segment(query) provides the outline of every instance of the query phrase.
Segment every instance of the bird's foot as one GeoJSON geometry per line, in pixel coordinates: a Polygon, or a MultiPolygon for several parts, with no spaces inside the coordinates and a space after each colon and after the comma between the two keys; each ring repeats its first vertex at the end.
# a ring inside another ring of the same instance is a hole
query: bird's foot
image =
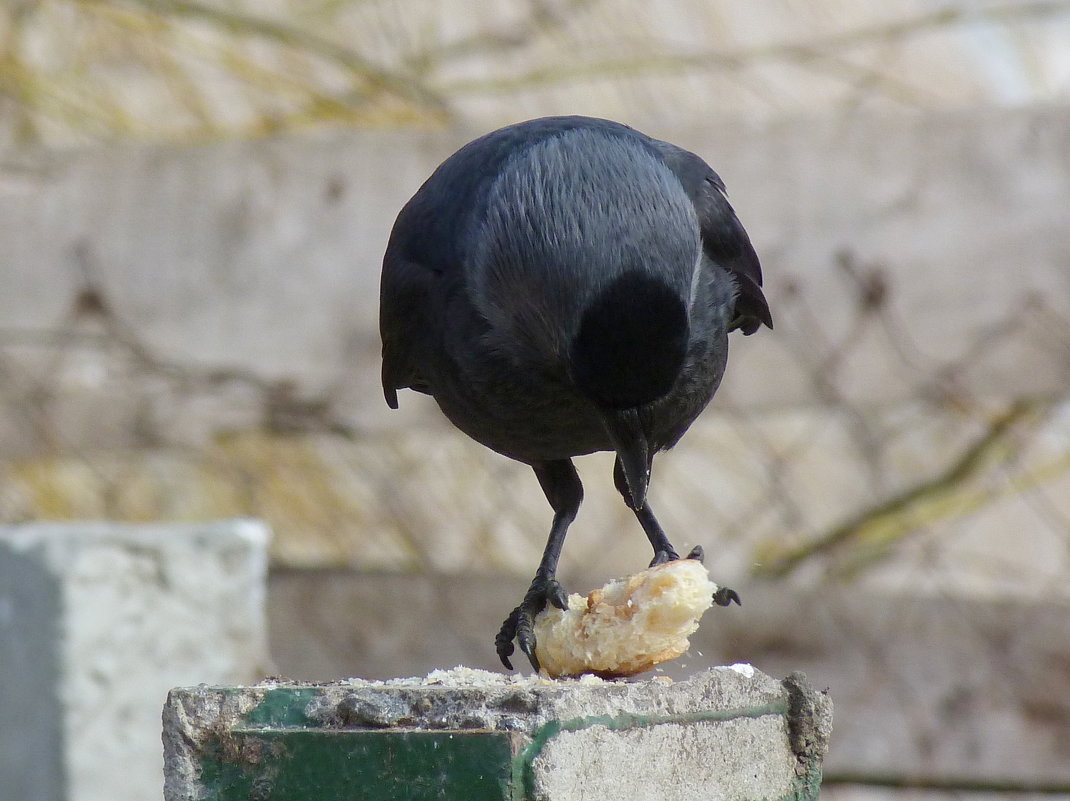
{"type": "Polygon", "coordinates": [[[539,673],[540,667],[535,653],[536,641],[534,630],[535,617],[545,608],[547,601],[563,611],[568,605],[567,596],[557,579],[537,576],[532,582],[522,602],[510,614],[503,623],[495,639],[496,652],[506,668],[512,671],[513,667],[509,658],[514,652],[514,639],[528,658],[535,672],[539,673]]]}
{"type": "MultiPolygon", "coordinates": [[[[652,567],[681,559],[678,553],[671,547],[657,550],[654,557],[649,566],[652,567]]],[[[696,545],[688,554],[685,559],[694,559],[702,563],[704,560],[704,553],[703,549],[700,545],[696,545]]]]}
{"type": "Polygon", "coordinates": [[[725,587],[720,587],[713,593],[713,601],[718,605],[724,607],[728,606],[733,602],[741,606],[741,600],[738,594],[735,590],[725,587]]]}
{"type": "Polygon", "coordinates": [[[655,554],[648,567],[653,567],[677,560],[680,558],[678,554],[675,550],[670,548],[655,550],[655,554]]]}
{"type": "MultiPolygon", "coordinates": [[[[724,607],[734,603],[742,606],[740,597],[735,590],[725,587],[720,587],[713,593],[713,601],[718,605],[724,607]]],[[[675,560],[680,558],[673,550],[659,550],[651,563],[651,567],[675,560]]],[[[700,545],[696,545],[688,554],[686,559],[693,559],[703,563],[704,559],[704,551],[700,545]]]]}

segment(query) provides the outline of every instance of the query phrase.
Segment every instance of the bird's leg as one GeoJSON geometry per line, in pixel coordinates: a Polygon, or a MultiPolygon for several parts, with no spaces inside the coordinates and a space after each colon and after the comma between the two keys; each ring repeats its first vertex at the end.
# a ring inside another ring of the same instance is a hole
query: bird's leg
{"type": "Polygon", "coordinates": [[[496,650],[502,662],[509,669],[513,669],[509,658],[514,652],[514,638],[528,658],[534,670],[539,672],[539,664],[535,652],[534,619],[543,609],[548,601],[560,609],[567,608],[567,596],[556,579],[556,570],[567,529],[574,520],[583,497],[582,485],[570,459],[564,459],[536,464],[533,468],[545,494],[554,511],[553,523],[538,570],[521,604],[515,608],[504,622],[495,639],[496,650]]]}
{"type": "Polygon", "coordinates": [[[654,550],[654,556],[650,564],[651,567],[679,559],[679,555],[671,544],[662,528],[655,517],[649,503],[640,508],[633,511],[643,528],[654,550]]]}
{"type": "MultiPolygon", "coordinates": [[[[678,554],[654,515],[648,502],[637,509],[633,506],[622,463],[619,457],[614,462],[614,482],[616,487],[629,507],[632,508],[654,550],[654,557],[650,564],[651,567],[681,558],[678,554]]],[[[701,558],[702,554],[699,547],[697,556],[693,551],[688,558],[701,558]]]]}
{"type": "MultiPolygon", "coordinates": [[[[614,483],[626,502],[633,510],[654,550],[654,556],[649,566],[651,567],[681,558],[671,544],[648,503],[636,510],[632,505],[621,461],[617,459],[614,466],[614,483]]],[[[741,605],[741,601],[737,592],[727,587],[719,587],[713,596],[714,602],[721,606],[727,606],[734,602],[741,605]]],[[[704,562],[704,550],[697,544],[688,554],[686,558],[704,562]]]]}

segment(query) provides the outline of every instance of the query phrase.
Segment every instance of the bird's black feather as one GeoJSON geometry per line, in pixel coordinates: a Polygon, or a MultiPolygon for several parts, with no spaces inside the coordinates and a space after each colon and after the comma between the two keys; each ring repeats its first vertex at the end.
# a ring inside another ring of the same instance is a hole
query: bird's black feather
{"type": "Polygon", "coordinates": [[[730,330],[740,329],[746,334],[754,333],[762,324],[772,328],[772,319],[767,302],[761,289],[763,281],[759,260],[746,232],[728,201],[726,187],[719,175],[697,155],[667,142],[652,140],[667,164],[675,173],[697,212],[705,252],[708,258],[732,276],[739,288],[730,330]]]}

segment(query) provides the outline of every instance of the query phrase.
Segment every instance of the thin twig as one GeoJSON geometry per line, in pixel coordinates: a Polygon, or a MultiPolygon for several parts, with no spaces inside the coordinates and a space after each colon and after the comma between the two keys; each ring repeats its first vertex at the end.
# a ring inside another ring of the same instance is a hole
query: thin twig
{"type": "MultiPolygon", "coordinates": [[[[718,50],[683,52],[675,49],[649,49],[645,46],[616,41],[611,48],[613,55],[580,63],[565,63],[540,67],[521,74],[488,78],[459,80],[442,84],[439,88],[446,93],[503,93],[529,87],[571,81],[712,69],[739,69],[759,62],[790,61],[800,64],[817,64],[832,58],[870,78],[871,70],[844,62],[837,53],[854,47],[899,40],[913,34],[984,20],[998,20],[1053,16],[1070,12],[1070,4],[1064,0],[1038,0],[982,9],[946,8],[900,21],[865,27],[803,42],[782,42],[739,50],[718,50]]],[[[916,93],[916,87],[898,85],[900,93],[916,93]]]]}
{"type": "MultiPolygon", "coordinates": [[[[278,21],[212,6],[190,0],[112,0],[128,5],[135,6],[152,13],[200,20],[240,35],[254,36],[305,50],[340,66],[364,80],[371,88],[384,91],[439,113],[447,112],[447,103],[443,95],[430,89],[413,76],[396,73],[377,65],[357,52],[309,31],[278,21]]],[[[87,4],[96,4],[105,0],[80,0],[87,4]]]]}
{"type": "MultiPolygon", "coordinates": [[[[991,492],[970,496],[963,492],[965,484],[997,463],[1004,462],[1011,455],[1009,441],[1015,425],[1035,414],[1045,403],[1030,399],[1019,399],[994,420],[984,435],[966,449],[953,464],[937,475],[919,483],[836,526],[827,532],[785,552],[778,552],[775,544],[762,547],[755,573],[762,576],[785,576],[805,561],[854,545],[864,544],[872,548],[884,548],[918,528],[921,523],[960,514],[993,498],[991,492]]],[[[1040,470],[1036,479],[1069,467],[1060,461],[1054,468],[1040,470]]],[[[1021,491],[1020,482],[1015,482],[1015,489],[1021,491]]]]}

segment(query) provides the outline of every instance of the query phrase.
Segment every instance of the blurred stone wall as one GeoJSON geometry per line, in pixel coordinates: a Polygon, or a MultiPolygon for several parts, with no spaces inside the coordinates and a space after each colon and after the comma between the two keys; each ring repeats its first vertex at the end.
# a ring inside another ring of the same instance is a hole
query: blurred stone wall
{"type": "MultiPolygon", "coordinates": [[[[541,547],[549,512],[528,469],[486,452],[447,427],[428,398],[404,392],[399,413],[386,408],[379,388],[376,313],[379,263],[394,214],[436,164],[478,131],[434,133],[405,131],[172,148],[135,146],[11,155],[0,164],[0,520],[43,518],[192,519],[254,514],[271,522],[277,563],[391,569],[530,571],[541,547]]],[[[734,340],[728,375],[715,403],[678,448],[657,462],[651,500],[680,546],[704,543],[729,577],[768,567],[847,523],[920,488],[923,503],[882,533],[864,531],[822,551],[815,575],[894,554],[865,573],[899,587],[920,566],[975,592],[1065,592],[1068,433],[1063,399],[1070,374],[1070,225],[1070,129],[1066,110],[1048,109],[796,120],[759,128],[743,124],[650,132],[695,149],[720,171],[763,260],[776,330],[734,340]],[[1022,530],[1013,554],[1001,546],[1008,525],[1022,530]],[[999,426],[1016,398],[1026,404],[999,426]]],[[[646,544],[610,485],[608,456],[580,459],[589,497],[566,552],[565,567],[626,570],[645,558],[646,544]]]]}

